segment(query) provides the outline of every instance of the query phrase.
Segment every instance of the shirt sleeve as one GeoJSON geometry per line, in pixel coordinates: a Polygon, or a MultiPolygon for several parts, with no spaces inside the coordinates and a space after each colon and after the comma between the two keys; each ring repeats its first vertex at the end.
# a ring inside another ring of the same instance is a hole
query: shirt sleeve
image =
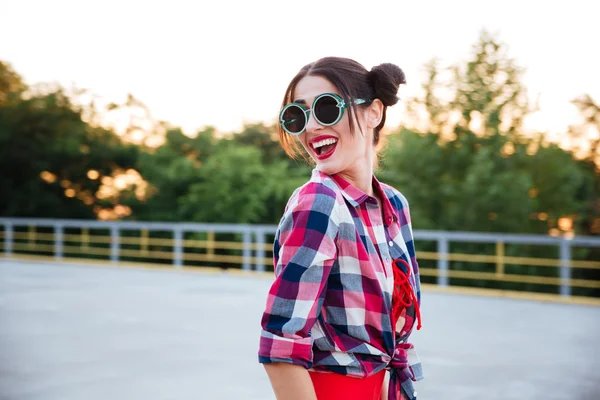
{"type": "Polygon", "coordinates": [[[421,286],[419,268],[416,252],[409,203],[405,196],[398,191],[397,194],[402,206],[399,211],[400,213],[401,231],[403,239],[407,247],[411,263],[413,269],[414,285],[417,298],[420,304],[421,298],[421,286]]]}
{"type": "Polygon", "coordinates": [[[259,362],[264,363],[283,362],[301,365],[310,369],[312,365],[312,340],[310,332],[321,310],[328,278],[337,255],[336,241],[339,223],[337,216],[338,212],[335,192],[320,183],[310,182],[292,195],[277,229],[274,244],[275,279],[269,291],[261,323],[262,327],[259,349],[259,362]]]}

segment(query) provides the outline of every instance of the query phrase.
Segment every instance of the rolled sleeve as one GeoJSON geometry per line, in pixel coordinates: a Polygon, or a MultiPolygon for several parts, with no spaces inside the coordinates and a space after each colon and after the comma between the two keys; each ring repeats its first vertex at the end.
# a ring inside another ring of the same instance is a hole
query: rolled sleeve
{"type": "Polygon", "coordinates": [[[274,246],[275,279],[269,291],[261,323],[262,327],[259,350],[259,363],[285,362],[300,365],[310,369],[312,365],[312,340],[310,332],[321,310],[328,278],[337,255],[336,242],[338,228],[336,193],[320,183],[309,183],[292,195],[277,230],[274,246]]]}

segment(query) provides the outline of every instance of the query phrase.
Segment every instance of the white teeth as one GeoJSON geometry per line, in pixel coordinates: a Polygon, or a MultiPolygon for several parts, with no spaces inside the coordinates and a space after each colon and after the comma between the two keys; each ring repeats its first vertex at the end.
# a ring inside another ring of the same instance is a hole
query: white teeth
{"type": "Polygon", "coordinates": [[[337,141],[338,140],[333,138],[329,138],[318,142],[313,143],[312,145],[314,149],[316,149],[323,146],[336,143],[337,141]]]}

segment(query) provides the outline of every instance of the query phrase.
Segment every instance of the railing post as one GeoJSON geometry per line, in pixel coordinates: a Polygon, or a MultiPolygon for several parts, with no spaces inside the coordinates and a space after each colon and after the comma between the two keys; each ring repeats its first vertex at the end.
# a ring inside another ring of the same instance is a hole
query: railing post
{"type": "Polygon", "coordinates": [[[264,272],[266,269],[263,260],[265,256],[264,243],[265,245],[265,235],[264,231],[260,230],[255,232],[256,242],[256,251],[255,270],[257,271],[264,272]]]}
{"type": "Polygon", "coordinates": [[[54,241],[55,259],[58,260],[62,260],[63,256],[64,235],[63,231],[63,227],[62,225],[58,223],[54,225],[54,241]]]}
{"type": "Polygon", "coordinates": [[[448,268],[449,270],[448,261],[448,239],[442,236],[438,240],[438,285],[444,287],[448,287],[448,268]]]}
{"type": "Polygon", "coordinates": [[[215,251],[215,232],[211,231],[207,233],[207,239],[206,244],[207,258],[208,260],[213,261],[214,259],[215,251]]]}
{"type": "Polygon", "coordinates": [[[571,287],[570,283],[571,277],[571,245],[570,241],[566,239],[562,239],[560,243],[560,279],[561,283],[560,290],[560,296],[567,297],[571,295],[571,287]]]}
{"type": "Polygon", "coordinates": [[[251,271],[252,243],[252,233],[248,230],[244,230],[243,235],[243,244],[242,255],[243,259],[242,270],[247,271],[251,271]]]}
{"type": "Polygon", "coordinates": [[[183,265],[183,232],[181,229],[175,228],[173,234],[174,232],[173,245],[173,265],[177,268],[181,268],[183,265]]]}
{"type": "Polygon", "coordinates": [[[144,255],[144,256],[148,255],[148,251],[149,235],[148,229],[145,228],[140,230],[140,254],[144,255]]]}
{"type": "Polygon", "coordinates": [[[13,234],[14,228],[12,223],[10,222],[5,222],[4,225],[5,232],[4,237],[4,255],[7,256],[11,256],[13,251],[13,234]]]}
{"type": "Polygon", "coordinates": [[[81,248],[84,250],[88,250],[89,248],[89,228],[85,227],[82,227],[81,230],[81,248]]]}
{"type": "Polygon", "coordinates": [[[110,259],[112,263],[118,263],[119,260],[120,234],[118,225],[116,223],[111,225],[111,252],[110,259]]]}
{"type": "Polygon", "coordinates": [[[502,241],[497,241],[496,244],[496,278],[500,278],[504,277],[504,261],[505,249],[504,242],[502,241]]]}
{"type": "Polygon", "coordinates": [[[33,225],[29,225],[28,230],[28,246],[31,250],[32,249],[35,247],[36,236],[36,227],[33,225]]]}

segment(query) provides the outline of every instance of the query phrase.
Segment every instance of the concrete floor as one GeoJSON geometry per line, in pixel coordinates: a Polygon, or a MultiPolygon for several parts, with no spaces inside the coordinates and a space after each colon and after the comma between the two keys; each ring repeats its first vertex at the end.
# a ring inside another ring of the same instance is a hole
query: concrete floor
{"type": "MultiPolygon", "coordinates": [[[[265,278],[118,267],[67,265],[0,260],[0,400],[166,400],[231,399],[274,400],[268,380],[256,357],[261,314],[270,280],[265,278]]],[[[424,292],[422,312],[424,328],[412,335],[424,365],[425,380],[416,384],[420,400],[476,400],[487,399],[600,400],[600,308],[592,307],[431,293],[424,292]]]]}

